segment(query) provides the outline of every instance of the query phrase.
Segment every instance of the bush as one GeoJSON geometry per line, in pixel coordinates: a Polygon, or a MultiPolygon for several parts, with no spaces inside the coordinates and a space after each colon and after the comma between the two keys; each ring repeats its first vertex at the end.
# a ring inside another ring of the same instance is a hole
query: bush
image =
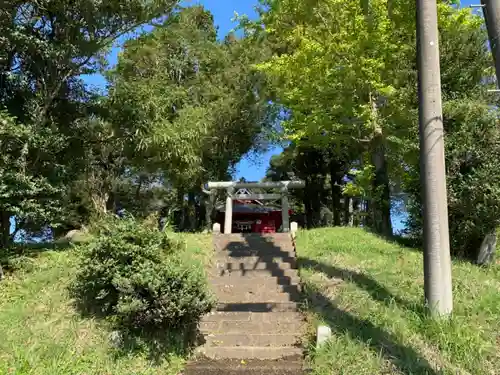
{"type": "Polygon", "coordinates": [[[171,233],[163,232],[129,218],[122,219],[114,218],[103,222],[90,242],[82,247],[80,268],[72,287],[72,293],[86,310],[109,317],[115,322],[130,328],[152,329],[161,328],[178,328],[189,327],[196,323],[202,315],[211,309],[212,303],[202,265],[191,259],[184,249],[183,243],[171,233]]]}

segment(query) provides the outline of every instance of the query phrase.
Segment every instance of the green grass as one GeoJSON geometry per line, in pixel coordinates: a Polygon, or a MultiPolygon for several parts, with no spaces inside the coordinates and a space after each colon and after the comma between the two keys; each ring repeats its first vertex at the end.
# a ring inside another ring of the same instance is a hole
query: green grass
{"type": "Polygon", "coordinates": [[[367,375],[382,374],[500,374],[500,269],[497,265],[485,270],[465,262],[455,261],[453,265],[454,314],[451,320],[436,322],[427,317],[423,308],[423,262],[421,253],[385,241],[360,229],[342,228],[301,231],[297,239],[298,254],[307,297],[305,308],[314,327],[321,323],[327,323],[332,329],[333,337],[326,345],[316,351],[311,344],[310,359],[316,375],[346,374],[367,375]]]}
{"type": "MultiPolygon", "coordinates": [[[[73,278],[77,264],[77,248],[65,249],[52,246],[46,249],[40,247],[10,259],[9,264],[13,264],[15,271],[8,273],[6,279],[0,282],[0,374],[73,375],[97,375],[114,374],[118,375],[161,374],[176,374],[181,370],[185,360],[181,350],[172,343],[171,350],[164,351],[164,346],[158,348],[156,354],[153,347],[144,343],[136,342],[132,351],[119,351],[110,345],[109,336],[112,329],[105,321],[82,317],[75,309],[72,301],[68,296],[67,287],[73,278]]],[[[186,251],[204,261],[208,260],[212,249],[210,235],[181,235],[186,241],[186,251]]]]}

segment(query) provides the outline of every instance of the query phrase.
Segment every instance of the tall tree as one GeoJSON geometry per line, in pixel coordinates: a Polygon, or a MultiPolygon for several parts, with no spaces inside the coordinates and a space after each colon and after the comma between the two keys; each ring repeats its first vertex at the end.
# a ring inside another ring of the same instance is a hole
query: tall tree
{"type": "Polygon", "coordinates": [[[190,7],[179,11],[164,24],[151,32],[127,43],[116,69],[110,76],[110,95],[116,132],[122,138],[127,140],[126,152],[137,167],[141,166],[149,173],[161,172],[164,182],[177,190],[180,207],[184,206],[186,194],[189,213],[187,227],[194,229],[194,206],[205,203],[199,187],[209,179],[227,179],[228,174],[245,153],[262,145],[261,136],[263,129],[272,123],[273,114],[264,94],[265,84],[261,74],[252,68],[252,64],[259,61],[259,55],[266,51],[257,49],[251,41],[229,38],[222,42],[217,40],[212,15],[201,7],[190,7]]]}
{"type": "MultiPolygon", "coordinates": [[[[270,77],[277,102],[291,112],[290,119],[284,123],[284,136],[297,142],[305,142],[326,148],[334,144],[349,154],[356,149],[362,170],[370,174],[372,185],[369,204],[372,214],[369,223],[376,231],[384,235],[391,235],[390,199],[391,185],[400,180],[407,165],[415,163],[414,154],[415,144],[412,136],[416,121],[416,91],[414,3],[409,0],[397,2],[385,0],[366,1],[348,0],[309,1],[285,0],[262,1],[261,17],[255,24],[254,34],[268,39],[278,47],[287,41],[288,49],[276,48],[275,56],[259,67],[270,77]]],[[[458,9],[446,2],[440,2],[439,8],[441,30],[442,36],[457,29],[469,34],[478,26],[478,17],[472,16],[469,10],[458,9]]],[[[454,79],[444,79],[443,84],[455,85],[454,79]]]]}
{"type": "MultiPolygon", "coordinates": [[[[5,202],[0,204],[0,210],[3,245],[6,245],[9,229],[7,224],[15,218],[17,229],[30,229],[61,221],[62,201],[71,183],[81,172],[73,162],[86,153],[85,144],[73,135],[81,136],[80,127],[82,120],[89,116],[89,95],[79,75],[95,73],[103,66],[106,51],[118,37],[153,19],[169,14],[176,2],[172,0],[149,1],[139,0],[106,3],[89,0],[65,1],[44,0],[40,1],[0,1],[0,26],[2,33],[0,40],[0,108],[4,121],[0,140],[4,153],[4,161],[9,160],[19,167],[21,172],[15,176],[19,183],[24,180],[24,188],[20,189],[9,179],[4,180],[2,187],[5,202]]],[[[7,163],[3,163],[0,171],[2,175],[10,174],[12,169],[7,163]]]]}

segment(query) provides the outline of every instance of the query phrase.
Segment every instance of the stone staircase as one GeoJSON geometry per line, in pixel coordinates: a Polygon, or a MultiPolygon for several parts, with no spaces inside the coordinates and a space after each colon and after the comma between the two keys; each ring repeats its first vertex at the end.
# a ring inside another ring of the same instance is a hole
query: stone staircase
{"type": "Polygon", "coordinates": [[[301,374],[303,350],[301,346],[304,324],[303,316],[298,310],[300,291],[294,246],[289,234],[279,234],[264,235],[244,234],[214,235],[215,257],[210,275],[210,281],[218,302],[216,308],[201,321],[200,330],[204,337],[204,344],[196,350],[199,359],[189,364],[185,374],[204,373],[228,373],[224,369],[244,373],[301,374]]]}

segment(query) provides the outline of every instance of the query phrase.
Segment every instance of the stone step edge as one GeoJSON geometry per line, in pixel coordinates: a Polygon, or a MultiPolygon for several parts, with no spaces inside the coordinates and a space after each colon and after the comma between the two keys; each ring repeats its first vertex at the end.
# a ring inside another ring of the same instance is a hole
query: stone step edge
{"type": "Polygon", "coordinates": [[[247,269],[243,271],[237,269],[230,272],[226,270],[213,270],[208,276],[210,280],[221,278],[225,278],[232,277],[238,278],[240,277],[249,279],[252,278],[271,278],[294,277],[299,277],[299,270],[295,268],[283,268],[278,270],[261,269],[251,270],[247,269]]]}
{"type": "Polygon", "coordinates": [[[200,355],[210,359],[217,359],[221,360],[226,359],[240,359],[244,360],[248,359],[279,360],[292,357],[303,357],[304,353],[304,349],[295,347],[247,347],[249,346],[235,347],[230,346],[226,347],[222,346],[216,347],[200,347],[195,350],[195,355],[198,356],[200,355]]]}
{"type": "Polygon", "coordinates": [[[212,311],[206,314],[202,317],[201,322],[213,321],[212,319],[219,321],[229,321],[242,322],[255,321],[259,322],[268,321],[279,321],[289,319],[293,319],[297,321],[307,321],[306,316],[299,312],[232,312],[228,312],[212,310],[212,311]],[[224,318],[226,319],[219,319],[224,318]]]}
{"type": "Polygon", "coordinates": [[[258,289],[279,288],[283,288],[288,289],[292,288],[297,287],[302,284],[300,282],[300,277],[289,277],[281,279],[272,277],[268,278],[256,278],[257,282],[247,278],[240,279],[232,280],[230,276],[225,278],[223,277],[213,277],[209,279],[210,285],[214,287],[225,288],[247,289],[248,291],[252,291],[258,289]]]}
{"type": "Polygon", "coordinates": [[[293,312],[300,312],[300,307],[298,302],[280,302],[278,303],[217,303],[213,311],[216,312],[249,312],[260,313],[293,312]]]}
{"type": "Polygon", "coordinates": [[[277,347],[286,347],[295,348],[303,346],[303,338],[300,330],[295,333],[279,333],[275,334],[269,333],[208,333],[204,335],[205,342],[202,346],[206,347],[268,347],[272,348],[277,347]]]}
{"type": "Polygon", "coordinates": [[[250,368],[255,369],[271,369],[274,367],[280,367],[301,368],[306,371],[311,369],[304,360],[302,356],[292,356],[274,360],[260,360],[256,359],[252,360],[244,361],[244,363],[237,359],[227,360],[222,362],[199,355],[196,360],[190,361],[186,366],[190,368],[211,368],[237,370],[246,370],[250,368]]]}

